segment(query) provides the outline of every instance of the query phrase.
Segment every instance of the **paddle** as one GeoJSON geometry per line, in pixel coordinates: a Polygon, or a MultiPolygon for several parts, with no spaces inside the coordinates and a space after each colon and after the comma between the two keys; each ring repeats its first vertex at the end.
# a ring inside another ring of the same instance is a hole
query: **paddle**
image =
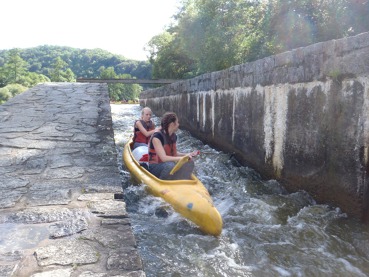
{"type": "Polygon", "coordinates": [[[172,175],[176,172],[186,163],[190,160],[190,157],[188,156],[183,156],[176,164],[170,172],[169,174],[172,175]]]}

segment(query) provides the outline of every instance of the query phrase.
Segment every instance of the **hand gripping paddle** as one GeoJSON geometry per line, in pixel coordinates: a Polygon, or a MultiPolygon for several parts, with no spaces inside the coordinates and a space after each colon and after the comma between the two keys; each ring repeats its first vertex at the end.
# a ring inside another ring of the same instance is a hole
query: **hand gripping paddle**
{"type": "Polygon", "coordinates": [[[172,175],[176,172],[186,163],[190,160],[190,157],[188,156],[183,156],[176,164],[170,172],[169,174],[172,175]]]}

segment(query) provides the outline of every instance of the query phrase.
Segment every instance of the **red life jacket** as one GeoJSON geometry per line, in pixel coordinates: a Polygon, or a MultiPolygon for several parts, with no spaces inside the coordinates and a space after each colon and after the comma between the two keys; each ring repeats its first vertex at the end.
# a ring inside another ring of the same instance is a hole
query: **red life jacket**
{"type": "Polygon", "coordinates": [[[144,128],[148,131],[152,130],[156,127],[155,126],[151,120],[148,122],[143,121],[145,120],[136,120],[134,126],[134,134],[133,141],[139,143],[148,143],[149,139],[149,137],[147,137],[138,129],[140,128],[135,127],[137,121],[140,121],[144,128]]]}
{"type": "Polygon", "coordinates": [[[166,155],[170,156],[174,156],[177,154],[177,150],[176,146],[177,138],[176,134],[172,134],[171,138],[171,142],[170,144],[165,134],[161,131],[162,132],[155,132],[151,137],[149,144],[149,163],[161,163],[163,162],[156,153],[155,149],[153,145],[152,140],[154,138],[158,138],[161,142],[165,151],[166,155]]]}

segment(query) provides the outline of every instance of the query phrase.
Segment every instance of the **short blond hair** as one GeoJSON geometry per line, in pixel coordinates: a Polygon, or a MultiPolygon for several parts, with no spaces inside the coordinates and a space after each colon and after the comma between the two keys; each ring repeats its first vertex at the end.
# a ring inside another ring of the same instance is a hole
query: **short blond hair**
{"type": "Polygon", "coordinates": [[[141,116],[142,114],[143,116],[145,111],[149,111],[152,112],[150,108],[148,107],[144,107],[141,112],[141,116]]]}

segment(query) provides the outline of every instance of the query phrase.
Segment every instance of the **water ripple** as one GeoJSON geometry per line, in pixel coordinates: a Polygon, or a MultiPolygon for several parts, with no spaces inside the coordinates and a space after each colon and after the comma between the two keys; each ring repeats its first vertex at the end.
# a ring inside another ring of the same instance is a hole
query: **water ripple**
{"type": "MultiPolygon", "coordinates": [[[[148,194],[143,185],[133,185],[128,172],[119,160],[126,203],[147,277],[166,276],[180,277],[195,276],[213,277],[222,276],[243,276],[247,277],[264,276],[369,276],[369,227],[350,219],[337,208],[319,204],[307,193],[303,191],[289,193],[276,180],[263,180],[255,170],[242,166],[228,154],[213,149],[194,138],[187,131],[180,131],[178,148],[182,151],[197,149],[207,154],[200,155],[195,161],[196,167],[196,174],[207,188],[223,218],[224,226],[222,233],[218,238],[204,235],[191,223],[174,212],[172,208],[161,200],[148,194]]],[[[121,158],[122,147],[132,133],[134,120],[140,116],[141,108],[137,105],[111,105],[117,149],[121,158]]],[[[160,118],[154,117],[154,121],[158,123],[160,118]]]]}

